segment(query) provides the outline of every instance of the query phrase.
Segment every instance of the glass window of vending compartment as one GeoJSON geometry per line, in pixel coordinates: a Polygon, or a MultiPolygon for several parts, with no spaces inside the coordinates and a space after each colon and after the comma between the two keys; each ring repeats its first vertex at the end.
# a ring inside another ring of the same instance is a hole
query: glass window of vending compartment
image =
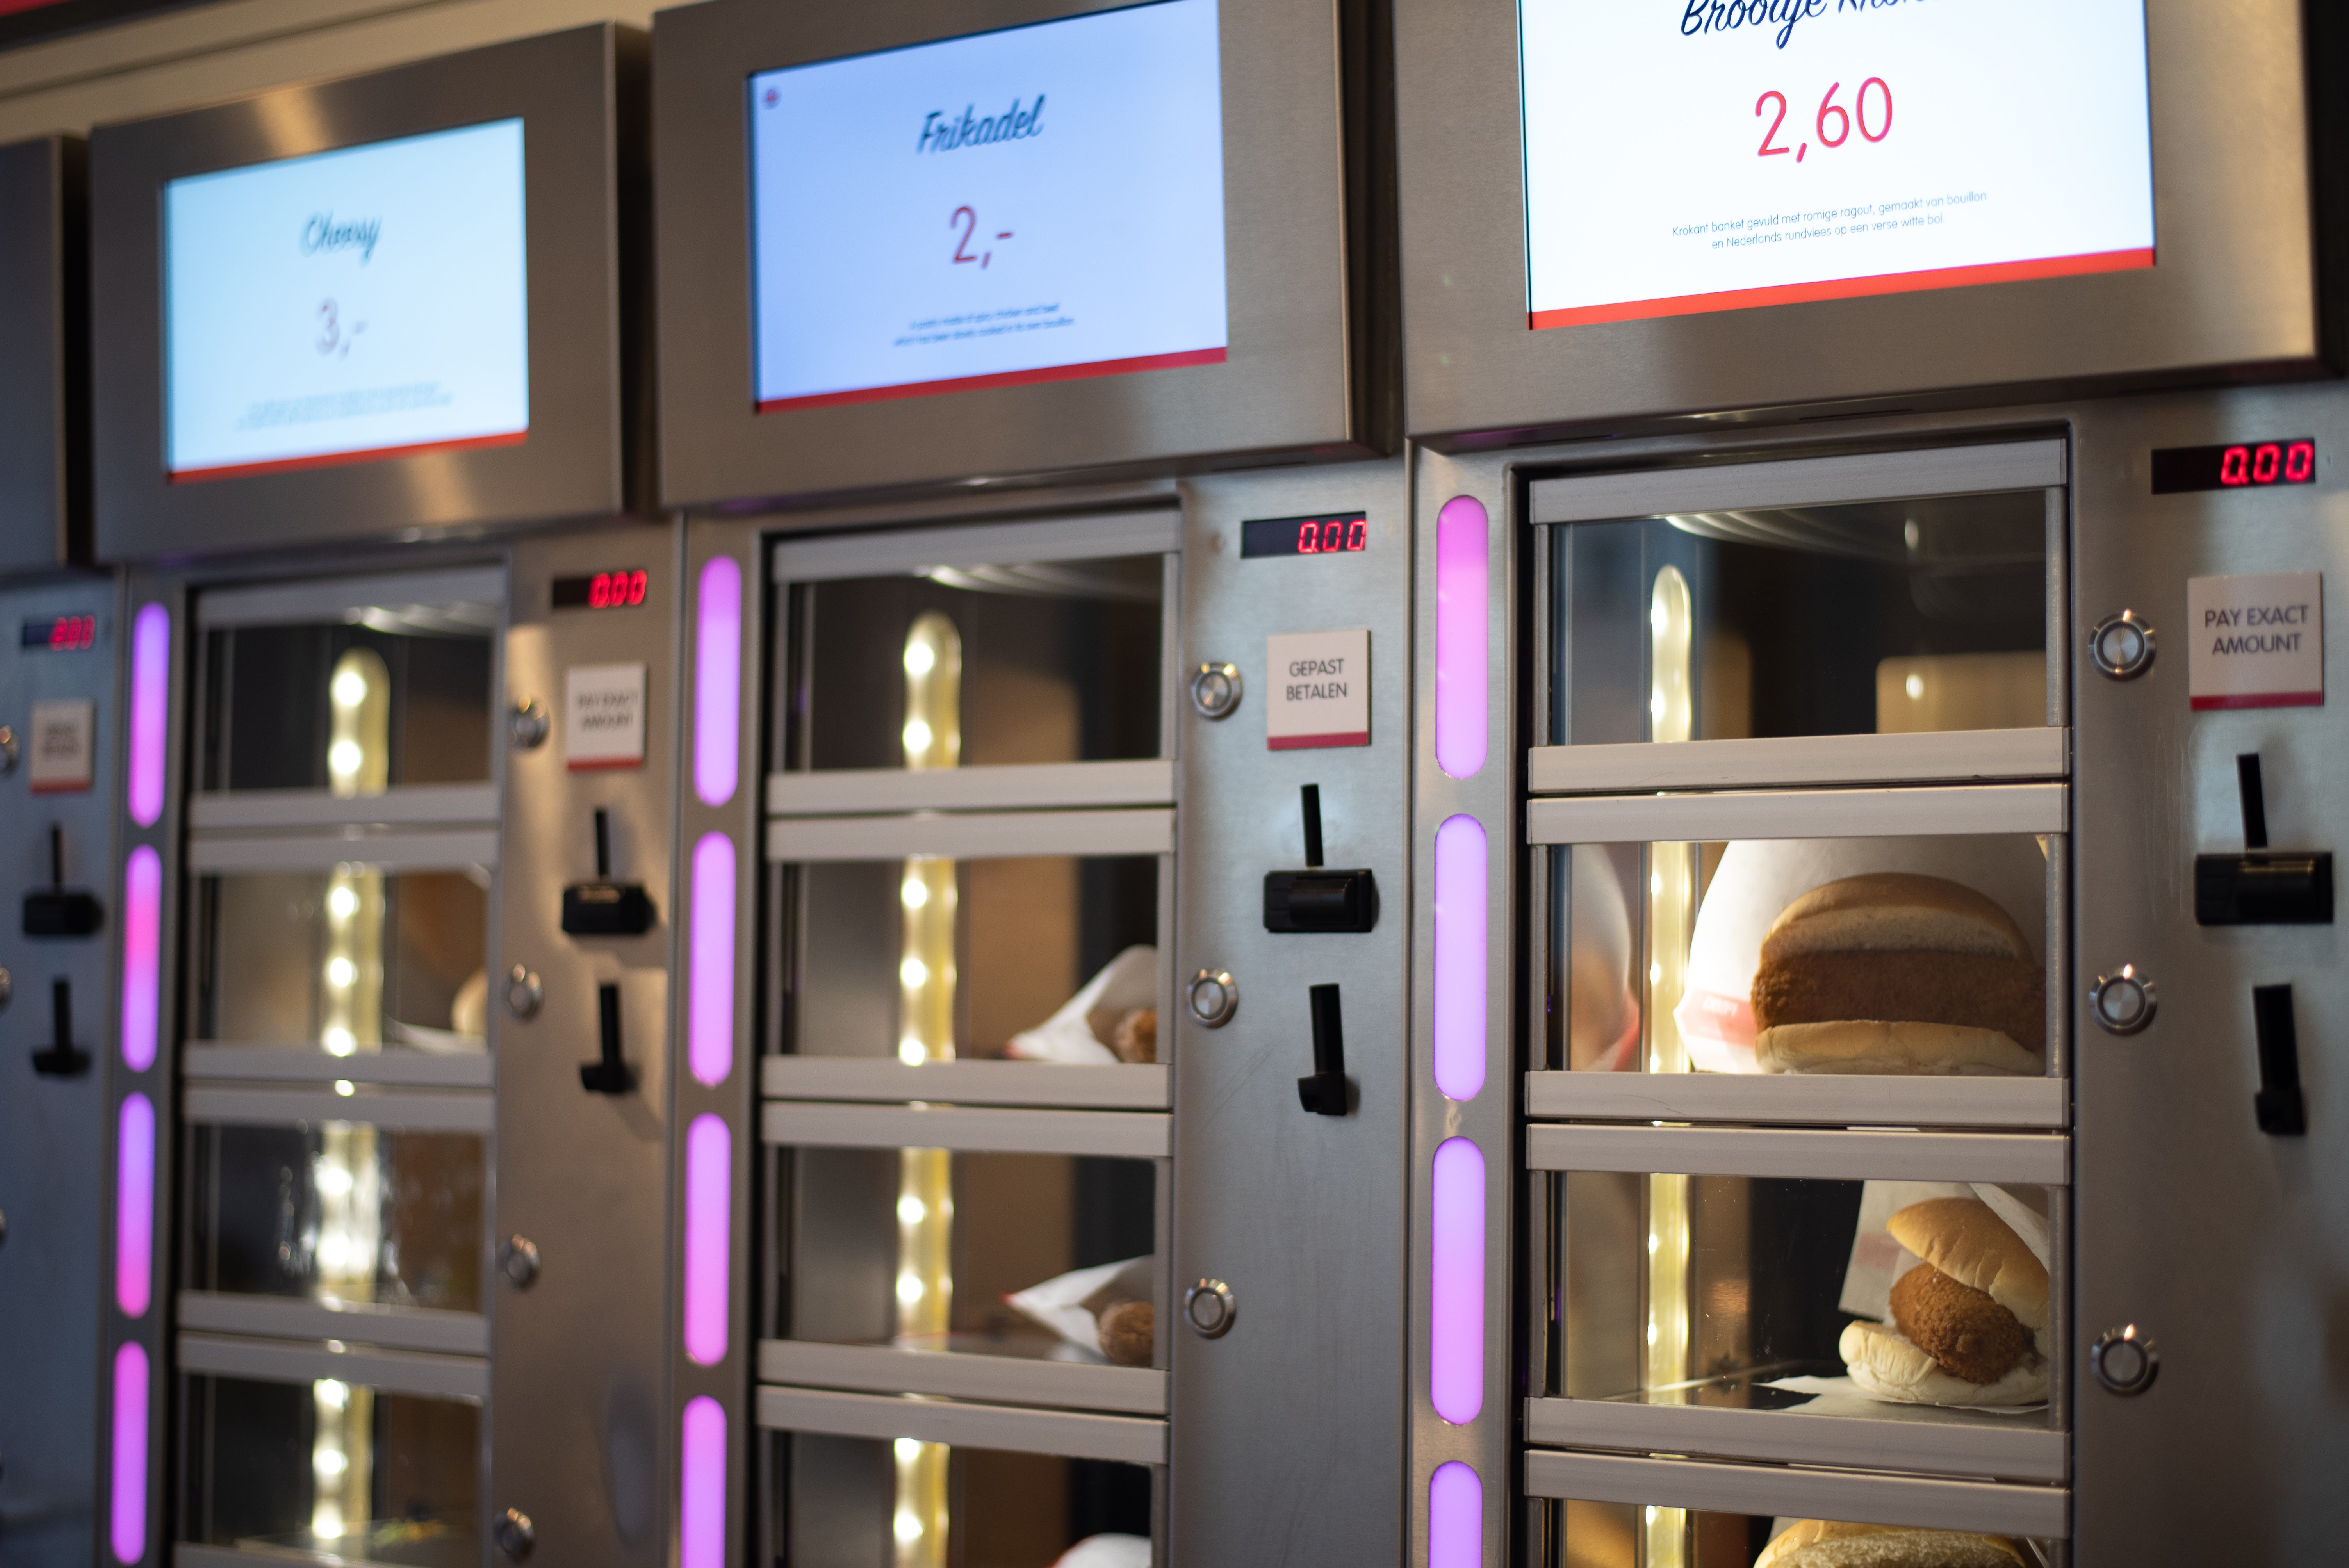
{"type": "MultiPolygon", "coordinates": [[[[482,1309],[489,1140],[479,1133],[386,1127],[352,1119],[274,1124],[197,1123],[185,1141],[187,1208],[181,1270],[184,1289],[201,1293],[300,1300],[337,1306],[417,1308],[478,1315],[482,1309]]],[[[336,1320],[336,1333],[363,1341],[398,1327],[380,1317],[346,1315],[336,1320]]],[[[265,1332],[276,1326],[256,1319],[237,1326],[265,1332]]]]}
{"type": "Polygon", "coordinates": [[[767,1527],[774,1562],[878,1568],[1146,1568],[1152,1560],[1154,1469],[1139,1464],[919,1440],[793,1431],[763,1433],[771,1494],[767,1527]]]}
{"type": "Polygon", "coordinates": [[[1917,1498],[1882,1495],[1866,1478],[1828,1472],[1790,1475],[1775,1483],[1769,1472],[1717,1466],[1599,1460],[1587,1476],[1572,1457],[1543,1455],[1529,1460],[1527,1485],[1583,1494],[1538,1496],[1530,1561],[1537,1568],[1847,1568],[1854,1563],[1903,1563],[1932,1568],[2066,1568],[2070,1544],[2061,1534],[2064,1498],[2052,1488],[2043,1497],[2017,1494],[2018,1489],[1947,1483],[1933,1487],[1921,1507],[1917,1498]],[[1624,1501],[1644,1482],[1654,1490],[1624,1501]]]}
{"type": "MultiPolygon", "coordinates": [[[[774,1332],[794,1342],[1015,1358],[1089,1367],[1163,1367],[1157,1336],[1157,1165],[1151,1160],[1060,1154],[961,1151],[938,1148],[802,1147],[779,1150],[780,1202],[774,1332]]],[[[899,1386],[919,1378],[898,1357],[872,1363],[868,1378],[845,1362],[794,1363],[790,1346],[777,1346],[761,1376],[781,1382],[856,1380],[899,1386]]],[[[1003,1387],[1004,1396],[1085,1405],[1095,1387],[1069,1378],[1003,1387]]]]}
{"type": "MultiPolygon", "coordinates": [[[[1084,856],[981,852],[966,858],[918,853],[886,860],[813,861],[783,866],[778,872],[786,963],[776,969],[780,1050],[796,1056],[892,1059],[909,1065],[948,1061],[1020,1061],[1112,1067],[1159,1063],[1162,902],[1173,890],[1169,857],[1147,854],[1084,856]]],[[[1081,831],[1086,814],[1071,812],[1071,827],[1081,831]]]]}
{"type": "Polygon", "coordinates": [[[1813,506],[1726,509],[1559,525],[1548,532],[1549,740],[1572,745],[2010,729],[2060,723],[2060,622],[2050,623],[2051,537],[2060,538],[2060,492],[2036,489],[1813,506]]]}
{"type": "Polygon", "coordinates": [[[197,1374],[181,1377],[180,1411],[179,1538],[182,1542],[222,1548],[261,1561],[430,1568],[477,1568],[483,1552],[478,1523],[481,1409],[471,1400],[401,1392],[332,1377],[270,1378],[197,1374]]]}
{"type": "Polygon", "coordinates": [[[1528,1442],[2044,1481],[2064,1478],[2064,1239],[2067,1224],[2064,1140],[2055,1137],[1538,1124],[1528,1130],[1536,1336],[1528,1442]],[[1924,1171],[1983,1155],[1983,1143],[2004,1145],[1995,1157],[2031,1181],[1687,1173],[1685,1167],[1768,1169],[1924,1171]]]}
{"type": "Polygon", "coordinates": [[[499,573],[476,571],[219,591],[198,601],[202,628],[199,788],[206,795],[260,790],[320,792],[337,799],[364,798],[411,787],[485,784],[492,781],[498,635],[503,614],[499,573]]]}
{"type": "MultiPolygon", "coordinates": [[[[1577,843],[1536,849],[1536,885],[1544,889],[1542,990],[1533,1068],[1548,1071],[1807,1076],[1894,1075],[1970,1078],[2059,1077],[2065,1071],[2063,926],[2065,835],[2021,832],[1577,843]]],[[[1827,792],[1808,798],[1822,826],[1833,823],[1839,803],[1827,792]]]]}
{"type": "Polygon", "coordinates": [[[1007,557],[997,562],[930,565],[790,583],[787,614],[790,679],[781,688],[780,760],[787,770],[968,769],[1157,758],[1169,750],[1163,708],[1174,557],[1157,552],[1048,559],[1055,544],[1072,536],[1049,523],[978,531],[1001,538],[1007,557]]]}
{"type": "Polygon", "coordinates": [[[399,870],[345,861],[322,870],[205,871],[193,879],[191,1041],[207,1045],[320,1051],[340,1057],[416,1052],[446,1057],[478,1057],[486,1050],[490,872],[484,867],[399,870]]]}

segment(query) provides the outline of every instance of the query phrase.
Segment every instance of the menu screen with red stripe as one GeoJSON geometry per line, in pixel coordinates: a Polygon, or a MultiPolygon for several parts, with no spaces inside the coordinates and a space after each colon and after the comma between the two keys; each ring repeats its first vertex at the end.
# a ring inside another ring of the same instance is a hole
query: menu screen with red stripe
{"type": "Polygon", "coordinates": [[[1539,329],[2149,267],[2156,263],[2145,0],[1690,0],[1593,6],[1578,0],[1519,0],[1529,327],[1539,329]]]}

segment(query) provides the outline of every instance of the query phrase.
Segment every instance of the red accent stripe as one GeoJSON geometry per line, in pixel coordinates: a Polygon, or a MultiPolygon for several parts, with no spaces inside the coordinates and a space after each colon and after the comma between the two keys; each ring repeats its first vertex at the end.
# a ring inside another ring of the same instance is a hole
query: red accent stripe
{"type": "Polygon", "coordinates": [[[1316,735],[1268,738],[1268,749],[1280,750],[1358,746],[1368,746],[1371,738],[1368,731],[1316,735]]]}
{"type": "Polygon", "coordinates": [[[1707,313],[1781,304],[2145,268],[2155,265],[2155,252],[2147,248],[2025,261],[1918,271],[1528,313],[1529,329],[1707,313]]]}
{"type": "Polygon", "coordinates": [[[342,465],[443,451],[519,445],[527,439],[526,429],[484,436],[247,463],[176,469],[169,474],[171,483],[195,482],[342,465]]]}
{"type": "Polygon", "coordinates": [[[88,779],[78,783],[43,783],[31,785],[29,792],[35,794],[53,794],[87,792],[93,787],[88,779]]]}
{"type": "Polygon", "coordinates": [[[2302,706],[2323,706],[2324,699],[2323,691],[2299,693],[2249,694],[2191,697],[2190,707],[2196,711],[2251,709],[2302,706]]]}
{"type": "Polygon", "coordinates": [[[643,767],[643,758],[638,757],[632,758],[594,759],[588,760],[566,760],[566,769],[570,771],[595,771],[623,769],[643,767]]]}
{"type": "Polygon", "coordinates": [[[869,403],[1002,387],[1087,378],[1175,367],[1225,363],[1228,356],[1225,347],[936,380],[759,401],[755,412],[764,414],[781,410],[869,403]]]}
{"type": "Polygon", "coordinates": [[[0,0],[0,15],[10,15],[40,8],[59,3],[63,0],[0,0]]]}

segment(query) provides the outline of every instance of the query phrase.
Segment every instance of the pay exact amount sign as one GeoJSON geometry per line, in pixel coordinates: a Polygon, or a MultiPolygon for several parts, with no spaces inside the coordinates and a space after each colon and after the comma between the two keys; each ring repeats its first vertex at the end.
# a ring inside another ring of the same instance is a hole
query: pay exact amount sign
{"type": "Polygon", "coordinates": [[[1520,0],[1529,326],[1538,328],[2151,266],[2155,244],[2143,0],[1684,0],[1591,8],[1569,0],[1520,0]]]}

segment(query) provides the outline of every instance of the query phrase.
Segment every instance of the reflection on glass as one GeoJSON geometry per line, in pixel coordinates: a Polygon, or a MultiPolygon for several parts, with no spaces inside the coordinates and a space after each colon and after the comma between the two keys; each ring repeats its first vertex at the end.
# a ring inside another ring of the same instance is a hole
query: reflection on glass
{"type": "Polygon", "coordinates": [[[1151,758],[1158,755],[1164,557],[1147,556],[968,568],[932,568],[912,575],[805,583],[794,592],[795,696],[786,717],[788,766],[818,769],[912,767],[918,754],[931,766],[989,766],[1151,758]],[[916,645],[940,646],[936,634],[913,631],[937,621],[951,628],[957,657],[958,755],[941,761],[914,744],[918,682],[904,661],[916,645]]]}
{"type": "Polygon", "coordinates": [[[1147,1161],[1019,1154],[941,1153],[947,1182],[935,1202],[952,1217],[938,1232],[948,1243],[930,1263],[953,1288],[932,1294],[924,1276],[909,1273],[905,1229],[927,1217],[912,1212],[898,1151],[803,1147],[789,1151],[788,1276],[783,1282],[784,1332],[795,1339],[1084,1362],[1151,1363],[1151,1316],[1136,1315],[1126,1304],[1150,1305],[1155,1173],[1147,1161]],[[923,1295],[909,1303],[908,1278],[924,1282],[923,1295]]]}
{"type": "Polygon", "coordinates": [[[491,775],[492,637],[499,617],[494,604],[451,604],[355,609],[348,623],[217,627],[205,635],[202,788],[206,790],[309,789],[357,797],[410,785],[485,782],[491,775]]]}
{"type": "MultiPolygon", "coordinates": [[[[2044,1427],[2049,1373],[2050,1198],[2046,1189],[2023,1186],[1573,1172],[1556,1178],[1552,1244],[1562,1265],[1560,1395],[1577,1398],[1772,1409],[1802,1408],[1808,1414],[2044,1427]],[[1677,1325],[1676,1354],[1660,1354],[1661,1323],[1677,1325]],[[1679,1227],[1677,1244],[1658,1222],[1669,1216],[1679,1227]],[[1674,1253],[1675,1267],[1658,1267],[1659,1254],[1674,1253]]],[[[1661,1539],[1650,1544],[1651,1561],[1669,1561],[1674,1547],[1661,1539]]]]}
{"type": "Polygon", "coordinates": [[[191,1376],[183,1381],[183,1426],[188,1437],[181,1483],[181,1539],[300,1562],[399,1564],[423,1568],[474,1568],[481,1551],[476,1527],[480,1411],[467,1403],[388,1393],[334,1380],[285,1384],[191,1376]]]}
{"type": "Polygon", "coordinates": [[[900,1456],[912,1449],[936,1446],[944,1460],[951,1509],[947,1536],[936,1543],[940,1561],[975,1568],[1149,1568],[1152,1501],[1151,1472],[1141,1466],[969,1448],[793,1433],[776,1440],[774,1450],[782,1536],[774,1553],[777,1561],[812,1564],[874,1564],[895,1561],[900,1546],[893,1480],[900,1456]]]}
{"type": "Polygon", "coordinates": [[[1710,1568],[1851,1568],[1855,1564],[1914,1564],[1920,1568],[2050,1568],[2061,1560],[2059,1544],[1909,1525],[1859,1523],[1795,1517],[1690,1511],[1634,1504],[1564,1501],[1553,1505],[1553,1549],[1545,1568],[1659,1568],[1667,1560],[1710,1568]],[[1671,1530],[1667,1554],[1659,1555],[1656,1542],[1667,1526],[1671,1530]]]}
{"type": "Polygon", "coordinates": [[[226,1044],[285,1046],[344,1055],[393,1048],[464,1055],[486,1049],[487,872],[483,870],[388,873],[355,862],[323,872],[221,873],[201,877],[196,887],[193,1039],[226,1044]]]}
{"type": "Polygon", "coordinates": [[[2050,843],[2029,834],[1579,845],[1555,853],[1551,985],[1566,993],[1549,1011],[1552,1061],[1577,1070],[2033,1076],[2047,1071],[2046,894],[2050,843]]]}
{"type": "Polygon", "coordinates": [[[483,1138],[474,1134],[383,1130],[350,1121],[305,1126],[197,1125],[190,1130],[186,1279],[191,1289],[478,1312],[486,1161],[483,1138]]]}
{"type": "Polygon", "coordinates": [[[1575,744],[1904,732],[2044,726],[2047,721],[2045,496],[2031,491],[1816,507],[1744,510],[1562,526],[1555,536],[1552,735],[1575,744]],[[1677,732],[1679,695],[1661,666],[1679,655],[1635,617],[1663,605],[1669,573],[1685,597],[1686,725],[1677,732]],[[1670,690],[1670,715],[1655,703],[1670,690]]]}

